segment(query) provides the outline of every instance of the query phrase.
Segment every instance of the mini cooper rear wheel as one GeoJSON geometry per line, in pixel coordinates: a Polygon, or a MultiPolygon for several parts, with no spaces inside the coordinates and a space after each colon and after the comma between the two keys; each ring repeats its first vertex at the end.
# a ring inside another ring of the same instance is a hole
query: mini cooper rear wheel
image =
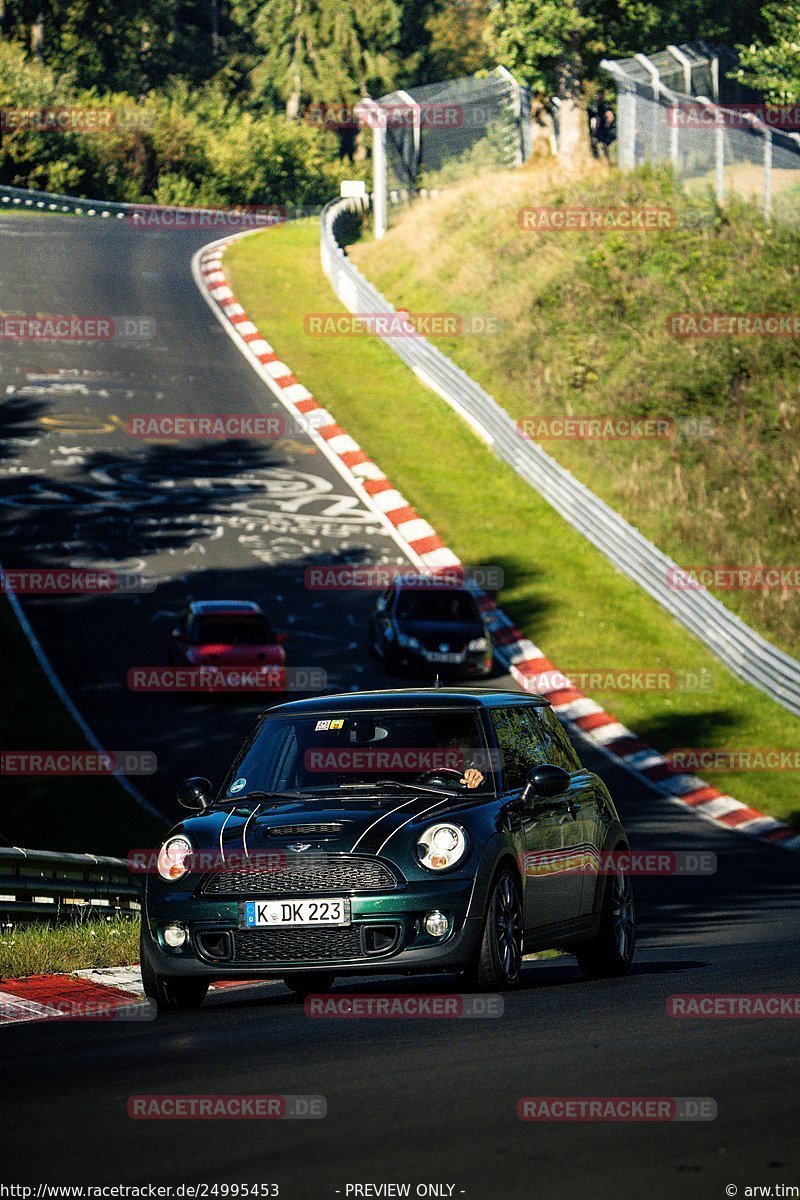
{"type": "Polygon", "coordinates": [[[317,972],[309,971],[287,976],[283,978],[284,985],[298,996],[303,997],[313,994],[328,992],[335,981],[335,975],[328,972],[317,972]]]}
{"type": "Polygon", "coordinates": [[[504,867],[496,879],[490,896],[481,943],[474,961],[463,975],[466,983],[482,991],[513,987],[519,982],[522,963],[523,929],[521,893],[517,879],[510,868],[504,867]]]}
{"type": "Polygon", "coordinates": [[[209,982],[206,978],[164,976],[156,971],[149,957],[143,932],[140,941],[140,967],[144,992],[146,997],[154,1002],[158,1012],[183,1010],[199,1008],[208,991],[209,982]]]}
{"type": "Polygon", "coordinates": [[[606,885],[598,935],[594,940],[576,946],[575,951],[579,966],[587,976],[595,978],[621,976],[627,973],[634,957],[636,938],[636,913],[632,882],[628,875],[621,869],[617,869],[606,885]]]}

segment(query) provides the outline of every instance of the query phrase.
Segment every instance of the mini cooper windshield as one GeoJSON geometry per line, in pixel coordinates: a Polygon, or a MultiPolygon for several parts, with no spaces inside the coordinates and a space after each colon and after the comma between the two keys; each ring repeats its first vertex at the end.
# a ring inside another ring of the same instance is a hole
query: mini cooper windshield
{"type": "Polygon", "coordinates": [[[493,786],[490,756],[479,718],[471,712],[453,710],[363,712],[267,717],[231,769],[221,799],[240,799],[256,791],[277,796],[290,793],[308,795],[323,791],[403,789],[416,786],[458,793],[469,789],[485,792],[493,786]]]}

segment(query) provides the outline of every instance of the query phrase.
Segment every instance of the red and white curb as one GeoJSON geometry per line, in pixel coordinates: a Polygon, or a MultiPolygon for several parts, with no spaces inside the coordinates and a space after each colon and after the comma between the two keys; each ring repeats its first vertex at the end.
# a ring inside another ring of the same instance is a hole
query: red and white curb
{"type": "MultiPolygon", "coordinates": [[[[222,326],[284,407],[300,420],[312,439],[368,505],[388,525],[395,540],[415,565],[431,569],[460,566],[460,560],[440,539],[433,528],[393,486],[375,462],[304,387],[250,319],[231,288],[221,264],[225,249],[242,234],[216,242],[198,252],[192,264],[194,278],[222,326]]],[[[546,696],[563,723],[577,731],[610,758],[663,795],[717,825],[795,850],[800,850],[800,832],[722,792],[693,774],[675,774],[661,753],[652,748],[590,698],[572,686],[553,688],[554,665],[488,596],[483,595],[480,602],[489,622],[497,655],[521,688],[546,696]]]]}
{"type": "MultiPolygon", "coordinates": [[[[0,1027],[43,1020],[118,1021],[142,1022],[156,1018],[155,1008],[145,999],[138,965],[109,968],[84,970],[66,974],[52,974],[0,980],[0,1027]]],[[[258,986],[275,986],[275,980],[232,980],[211,984],[211,992],[258,986]]]]}

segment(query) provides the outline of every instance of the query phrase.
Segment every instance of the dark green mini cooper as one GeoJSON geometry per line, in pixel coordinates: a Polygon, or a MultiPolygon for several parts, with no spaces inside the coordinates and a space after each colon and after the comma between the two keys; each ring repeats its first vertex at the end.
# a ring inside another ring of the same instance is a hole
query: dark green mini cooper
{"type": "Polygon", "coordinates": [[[340,974],[457,972],[466,986],[488,989],[511,987],[520,979],[523,953],[547,947],[568,947],[588,975],[623,975],[633,960],[636,910],[624,859],[629,845],[605,784],[582,765],[547,701],[519,693],[462,688],[353,693],[285,703],[264,713],[237,756],[216,799],[209,781],[195,776],[180,788],[179,802],[198,812],[173,829],[148,872],[142,926],[141,967],[145,992],[163,1009],[197,1006],[213,980],[278,977],[298,994],[325,991],[340,974]]]}

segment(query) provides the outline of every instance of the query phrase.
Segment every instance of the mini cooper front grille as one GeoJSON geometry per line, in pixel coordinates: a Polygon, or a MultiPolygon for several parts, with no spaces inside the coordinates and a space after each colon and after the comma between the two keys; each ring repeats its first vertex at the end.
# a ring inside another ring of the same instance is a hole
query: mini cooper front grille
{"type": "Polygon", "coordinates": [[[223,870],[210,876],[204,881],[201,890],[204,895],[255,896],[263,895],[336,893],[343,892],[375,892],[393,890],[398,886],[398,880],[391,870],[381,861],[371,858],[343,855],[314,855],[302,856],[289,852],[276,870],[250,869],[223,870]]]}
{"type": "Polygon", "coordinates": [[[299,837],[312,835],[317,836],[334,836],[340,834],[343,828],[342,823],[318,823],[314,824],[303,824],[285,825],[269,827],[266,831],[268,837],[299,837]]]}
{"type": "Polygon", "coordinates": [[[340,928],[266,929],[238,930],[234,932],[234,961],[253,963],[278,963],[315,962],[362,958],[361,936],[358,925],[340,928]]]}

